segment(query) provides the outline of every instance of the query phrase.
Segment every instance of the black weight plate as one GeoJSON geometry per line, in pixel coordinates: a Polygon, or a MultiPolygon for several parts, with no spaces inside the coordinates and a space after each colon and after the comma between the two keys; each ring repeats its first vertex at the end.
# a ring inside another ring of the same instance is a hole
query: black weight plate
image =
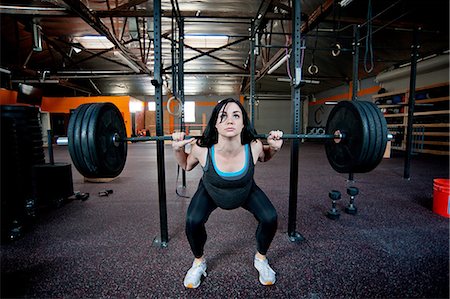
{"type": "Polygon", "coordinates": [[[88,148],[89,153],[93,161],[95,161],[96,166],[95,175],[98,176],[100,175],[99,171],[99,167],[100,163],[98,159],[97,151],[96,146],[96,142],[93,133],[97,124],[97,120],[100,110],[100,109],[103,104],[104,103],[98,103],[94,105],[94,109],[91,114],[91,118],[89,121],[88,127],[87,128],[88,148]]]}
{"type": "Polygon", "coordinates": [[[358,166],[355,172],[358,173],[362,173],[370,171],[369,169],[373,163],[375,156],[378,151],[377,146],[377,141],[378,139],[377,134],[380,128],[378,128],[377,122],[375,119],[369,106],[367,106],[365,101],[354,102],[362,109],[362,117],[365,117],[365,120],[368,125],[368,135],[363,137],[367,139],[368,143],[367,151],[360,161],[358,166]]]}
{"type": "Polygon", "coordinates": [[[82,149],[82,135],[83,133],[81,127],[82,129],[82,123],[87,110],[93,104],[86,104],[88,105],[82,107],[78,116],[77,120],[78,124],[77,123],[74,129],[74,136],[75,152],[76,152],[79,159],[79,162],[82,168],[82,175],[85,176],[89,175],[90,171],[88,166],[86,165],[82,149]]]}
{"type": "Polygon", "coordinates": [[[373,137],[375,130],[371,125],[371,121],[373,122],[371,115],[366,110],[363,106],[361,101],[352,101],[352,102],[358,110],[360,114],[362,123],[364,128],[363,140],[362,144],[363,144],[361,151],[360,159],[356,161],[355,160],[353,172],[356,173],[361,172],[361,166],[365,164],[369,158],[372,153],[373,155],[373,148],[375,141],[373,137]]]}
{"type": "Polygon", "coordinates": [[[113,143],[113,136],[116,134],[122,138],[126,138],[126,129],[122,115],[118,108],[113,103],[99,103],[94,114],[92,116],[95,118],[90,121],[88,133],[89,144],[89,148],[95,160],[98,161],[98,170],[95,177],[115,177],[119,175],[125,166],[127,151],[127,142],[113,143]]]}
{"type": "Polygon", "coordinates": [[[73,163],[76,169],[84,176],[89,175],[89,170],[85,164],[82,154],[81,147],[80,132],[81,124],[84,114],[87,109],[91,104],[83,104],[76,108],[71,116],[69,121],[68,130],[68,142],[69,152],[73,163]]]}
{"type": "Polygon", "coordinates": [[[350,101],[341,101],[331,111],[327,121],[326,130],[326,134],[335,134],[338,130],[346,136],[344,138],[338,141],[332,140],[327,140],[325,144],[326,154],[329,162],[333,169],[340,173],[354,173],[357,169],[362,159],[366,154],[368,146],[368,139],[364,137],[368,135],[368,125],[365,118],[361,116],[361,109],[354,103],[350,101]]]}
{"type": "Polygon", "coordinates": [[[375,151],[372,158],[369,160],[367,165],[363,168],[363,172],[368,172],[372,170],[378,166],[382,159],[384,155],[386,148],[388,137],[388,133],[387,124],[385,119],[383,115],[379,109],[374,103],[368,102],[363,102],[367,110],[370,111],[374,121],[374,126],[376,129],[376,140],[375,151]]]}
{"type": "Polygon", "coordinates": [[[81,149],[83,156],[84,161],[86,165],[87,169],[89,169],[89,173],[95,174],[97,170],[98,166],[98,165],[97,161],[94,161],[89,150],[88,129],[89,124],[91,120],[91,116],[92,116],[95,109],[98,105],[96,104],[91,104],[87,109],[83,117],[81,124],[81,134],[80,138],[81,144],[81,149]]]}

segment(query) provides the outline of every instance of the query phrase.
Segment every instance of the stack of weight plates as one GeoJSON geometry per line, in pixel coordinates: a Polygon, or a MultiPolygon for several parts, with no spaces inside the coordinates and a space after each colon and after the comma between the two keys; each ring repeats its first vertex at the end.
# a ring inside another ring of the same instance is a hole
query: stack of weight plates
{"type": "Polygon", "coordinates": [[[113,178],[118,176],[125,166],[127,151],[127,144],[123,142],[115,142],[113,137],[116,135],[122,138],[126,138],[126,130],[122,114],[118,108],[112,103],[92,103],[80,105],[71,115],[68,128],[69,152],[74,165],[81,175],[87,178],[113,178]]]}
{"type": "Polygon", "coordinates": [[[371,102],[363,101],[341,101],[331,111],[327,122],[326,131],[327,134],[336,134],[336,129],[345,136],[342,140],[328,140],[325,145],[327,157],[333,169],[340,173],[365,173],[374,169],[381,161],[383,157],[388,139],[388,132],[386,120],[377,106],[371,102]]]}
{"type": "Polygon", "coordinates": [[[1,119],[1,190],[1,216],[2,238],[13,239],[20,233],[20,229],[29,218],[34,213],[35,205],[32,188],[32,166],[45,163],[41,128],[39,120],[39,112],[38,108],[30,106],[22,106],[0,105],[1,119]]]}

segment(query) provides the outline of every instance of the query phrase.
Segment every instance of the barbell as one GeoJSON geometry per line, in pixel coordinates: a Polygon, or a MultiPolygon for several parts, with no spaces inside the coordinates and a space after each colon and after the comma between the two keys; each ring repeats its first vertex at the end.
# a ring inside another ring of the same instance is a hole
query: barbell
{"type": "MultiPolygon", "coordinates": [[[[382,158],[389,138],[386,120],[377,106],[371,102],[359,101],[341,101],[331,110],[326,127],[325,134],[283,134],[282,139],[325,139],[325,149],[328,160],[333,169],[340,173],[362,173],[371,171],[379,164],[382,158]]],[[[126,137],[126,130],[123,115],[113,103],[90,103],[81,105],[75,109],[70,118],[68,128],[68,143],[70,156],[76,169],[86,178],[110,178],[118,176],[122,171],[125,165],[127,153],[127,142],[131,142],[166,140],[172,140],[172,136],[164,136],[126,137]]],[[[269,134],[257,134],[255,138],[267,138],[269,134]]],[[[186,136],[187,139],[196,136],[186,136]]]]}

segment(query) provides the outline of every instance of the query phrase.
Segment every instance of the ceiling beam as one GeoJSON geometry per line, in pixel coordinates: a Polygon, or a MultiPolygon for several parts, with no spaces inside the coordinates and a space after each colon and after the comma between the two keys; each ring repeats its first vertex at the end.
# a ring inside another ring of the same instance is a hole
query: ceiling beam
{"type": "Polygon", "coordinates": [[[126,47],[118,41],[116,37],[112,34],[103,22],[82,3],[78,0],[62,0],[68,7],[71,11],[75,13],[81,18],[95,30],[99,33],[104,36],[120,50],[125,58],[133,65],[142,72],[150,74],[150,71],[144,63],[138,58],[128,51],[126,47]]]}
{"type": "MultiPolygon", "coordinates": [[[[301,33],[305,34],[312,29],[316,27],[319,23],[325,19],[330,12],[333,4],[334,0],[326,0],[325,2],[315,9],[313,13],[309,15],[305,22],[302,23],[301,29],[301,33]]],[[[259,71],[257,71],[255,76],[255,80],[261,79],[268,71],[272,67],[274,63],[280,60],[285,54],[285,49],[280,49],[275,53],[266,65],[262,67],[259,71]]],[[[245,77],[242,85],[241,92],[249,90],[250,83],[245,77]]],[[[291,46],[291,42],[286,46],[291,46]]]]}
{"type": "Polygon", "coordinates": [[[70,12],[66,8],[44,7],[28,6],[4,5],[0,5],[0,14],[21,15],[32,15],[35,17],[51,16],[60,17],[66,17],[71,16],[70,12]]]}
{"type": "MultiPolygon", "coordinates": [[[[36,17],[79,17],[79,15],[71,11],[70,8],[54,8],[33,6],[29,7],[25,7],[6,5],[0,5],[0,14],[23,15],[32,15],[36,17]]],[[[189,10],[180,12],[181,17],[188,18],[203,19],[207,18],[216,19],[233,19],[250,20],[255,18],[254,13],[244,12],[239,13],[233,12],[203,11],[198,15],[198,11],[187,11],[189,10]]],[[[91,11],[92,14],[99,18],[124,17],[153,17],[153,11],[141,10],[132,11],[134,10],[123,9],[119,7],[111,10],[107,10],[91,11]]],[[[265,20],[290,20],[290,14],[275,13],[270,12],[265,15],[265,20]]],[[[172,18],[172,10],[163,10],[161,13],[162,17],[172,18]]],[[[129,3],[122,5],[125,6],[129,6],[129,3]]],[[[142,0],[136,1],[141,2],[142,0]]]]}
{"type": "Polygon", "coordinates": [[[128,10],[133,7],[141,4],[145,2],[147,2],[147,0],[128,0],[130,1],[122,5],[117,6],[116,8],[110,10],[113,11],[128,10]]]}
{"type": "MultiPolygon", "coordinates": [[[[219,11],[203,11],[198,15],[198,10],[192,11],[185,10],[180,12],[181,17],[188,18],[195,18],[200,19],[204,18],[223,19],[246,19],[250,20],[255,18],[254,14],[249,12],[240,12],[242,13],[219,11]]],[[[126,11],[122,10],[118,11],[110,10],[112,11],[96,11],[95,15],[101,18],[112,17],[153,17],[153,11],[142,10],[130,11],[126,11]]],[[[267,13],[265,17],[267,19],[272,19],[276,20],[283,19],[290,19],[289,15],[278,13],[267,13]]],[[[162,17],[172,17],[172,10],[162,10],[161,13],[162,17]]]]}

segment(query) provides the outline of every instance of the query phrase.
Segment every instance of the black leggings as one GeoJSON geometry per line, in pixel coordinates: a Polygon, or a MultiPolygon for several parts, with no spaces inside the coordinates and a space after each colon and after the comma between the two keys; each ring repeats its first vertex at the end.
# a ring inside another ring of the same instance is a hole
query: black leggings
{"type": "MultiPolygon", "coordinates": [[[[213,200],[207,192],[201,180],[199,186],[191,201],[187,211],[186,228],[186,234],[193,253],[196,258],[202,257],[205,243],[206,243],[207,235],[205,225],[210,215],[217,207],[213,200]]],[[[277,230],[277,214],[274,207],[268,198],[260,188],[254,182],[248,198],[242,207],[252,213],[259,222],[256,233],[257,248],[258,252],[264,255],[266,254],[277,230]]]]}

